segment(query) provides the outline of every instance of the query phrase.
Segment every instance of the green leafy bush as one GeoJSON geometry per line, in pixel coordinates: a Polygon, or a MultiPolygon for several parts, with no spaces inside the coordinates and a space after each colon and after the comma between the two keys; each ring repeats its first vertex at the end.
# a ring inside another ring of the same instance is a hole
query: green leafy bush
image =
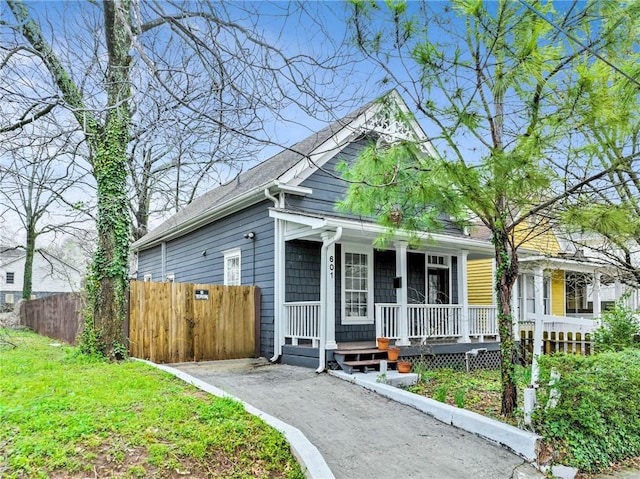
{"type": "Polygon", "coordinates": [[[594,342],[596,351],[620,351],[626,348],[633,347],[640,348],[640,344],[637,340],[637,336],[640,335],[640,324],[634,316],[634,312],[625,304],[624,300],[620,300],[615,303],[614,308],[603,312],[601,319],[603,325],[594,332],[594,342]]]}
{"type": "Polygon", "coordinates": [[[538,391],[538,408],[534,414],[534,424],[537,430],[554,449],[557,462],[577,467],[584,471],[595,472],[607,467],[612,463],[640,455],[640,350],[627,349],[621,352],[608,352],[591,356],[563,355],[544,356],[540,358],[540,387],[538,391]],[[560,374],[560,379],[550,386],[552,368],[560,374]]]}

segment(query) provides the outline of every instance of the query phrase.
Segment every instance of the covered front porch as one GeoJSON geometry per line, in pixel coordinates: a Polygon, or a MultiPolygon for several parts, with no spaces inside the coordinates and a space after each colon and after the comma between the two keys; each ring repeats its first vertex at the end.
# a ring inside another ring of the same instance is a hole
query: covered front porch
{"type": "Polygon", "coordinates": [[[467,262],[469,258],[490,258],[493,253],[492,246],[486,242],[471,239],[459,231],[452,230],[450,235],[426,235],[419,246],[409,247],[409,235],[400,233],[383,245],[374,247],[375,240],[385,231],[377,225],[341,218],[333,218],[273,209],[270,213],[278,222],[280,248],[276,249],[282,267],[276,269],[275,296],[282,303],[276,304],[274,358],[282,356],[284,348],[302,347],[319,351],[316,366],[323,369],[330,354],[346,343],[374,344],[377,337],[389,337],[395,345],[407,347],[427,342],[452,344],[496,341],[498,333],[496,307],[492,305],[469,305],[467,288],[467,262]]]}

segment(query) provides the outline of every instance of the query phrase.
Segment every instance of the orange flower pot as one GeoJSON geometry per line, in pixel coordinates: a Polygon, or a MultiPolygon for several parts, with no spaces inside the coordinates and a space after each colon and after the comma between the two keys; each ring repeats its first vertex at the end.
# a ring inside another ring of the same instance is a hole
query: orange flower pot
{"type": "Polygon", "coordinates": [[[389,342],[389,338],[383,337],[378,337],[377,340],[378,349],[381,350],[387,350],[389,342]]]}
{"type": "Polygon", "coordinates": [[[387,352],[388,360],[392,361],[396,361],[398,359],[400,351],[400,348],[396,347],[388,347],[387,352]]]}
{"type": "Polygon", "coordinates": [[[398,361],[397,364],[397,369],[399,373],[408,373],[410,372],[412,367],[412,363],[409,361],[398,361]]]}

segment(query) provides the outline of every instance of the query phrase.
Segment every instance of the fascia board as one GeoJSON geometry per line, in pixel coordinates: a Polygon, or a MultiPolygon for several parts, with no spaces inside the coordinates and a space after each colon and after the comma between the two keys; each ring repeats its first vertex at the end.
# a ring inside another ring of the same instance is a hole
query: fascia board
{"type": "Polygon", "coordinates": [[[294,195],[301,196],[307,196],[313,193],[313,190],[310,188],[298,186],[294,186],[290,185],[278,180],[275,180],[274,183],[279,191],[294,195]]]}
{"type": "MultiPolygon", "coordinates": [[[[480,240],[478,240],[435,233],[426,233],[418,232],[417,235],[421,240],[438,242],[441,246],[454,246],[463,249],[468,249],[477,252],[494,254],[494,249],[492,245],[480,240]]],[[[352,220],[333,218],[327,218],[326,223],[327,228],[332,228],[342,227],[345,232],[351,230],[368,233],[375,235],[380,235],[386,231],[385,227],[374,223],[368,223],[352,220]]],[[[404,240],[409,239],[412,234],[408,231],[404,230],[399,230],[395,232],[396,240],[404,240]]]]}
{"type": "Polygon", "coordinates": [[[317,229],[322,228],[326,224],[326,220],[322,218],[318,218],[302,215],[294,214],[296,213],[278,211],[270,207],[269,212],[269,216],[275,219],[279,219],[294,223],[303,225],[308,226],[313,229],[317,229]]]}
{"type": "Polygon", "coordinates": [[[573,260],[560,258],[553,258],[542,256],[535,256],[526,258],[519,260],[523,267],[529,266],[532,263],[543,263],[549,267],[560,270],[569,271],[575,271],[587,273],[592,273],[600,271],[615,270],[615,266],[604,263],[591,263],[581,262],[573,260]]]}

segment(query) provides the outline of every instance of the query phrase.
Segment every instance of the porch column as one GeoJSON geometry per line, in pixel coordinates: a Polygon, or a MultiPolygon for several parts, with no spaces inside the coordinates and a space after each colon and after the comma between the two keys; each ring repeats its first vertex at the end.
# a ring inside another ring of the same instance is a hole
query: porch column
{"type": "Polygon", "coordinates": [[[321,308],[324,308],[324,314],[321,314],[320,321],[325,321],[326,326],[325,349],[330,350],[337,349],[337,344],[335,338],[335,280],[336,270],[335,241],[330,241],[335,237],[335,232],[324,232],[321,236],[324,243],[330,242],[326,249],[325,257],[322,261],[321,278],[320,277],[321,284],[326,285],[324,292],[325,297],[321,299],[321,308]]]}
{"type": "Polygon", "coordinates": [[[460,323],[460,332],[461,336],[459,342],[467,343],[470,342],[470,332],[468,298],[467,271],[468,250],[461,250],[458,261],[458,302],[462,305],[460,323]]]}
{"type": "Polygon", "coordinates": [[[520,279],[519,275],[515,280],[512,291],[511,306],[512,322],[513,334],[516,341],[520,339],[519,328],[519,323],[521,319],[520,314],[518,302],[518,291],[520,279]]]}
{"type": "Polygon", "coordinates": [[[532,362],[532,368],[531,379],[532,385],[536,386],[538,381],[539,375],[538,357],[543,353],[543,335],[544,323],[543,290],[543,272],[542,268],[536,268],[534,271],[534,290],[535,312],[534,341],[534,346],[532,362]]]}
{"type": "Polygon", "coordinates": [[[623,295],[623,291],[622,284],[619,278],[615,278],[615,300],[618,301],[621,297],[623,295]]]}
{"type": "Polygon", "coordinates": [[[544,277],[542,268],[536,268],[534,271],[534,291],[535,313],[537,314],[544,315],[544,277]]]}
{"type": "Polygon", "coordinates": [[[526,274],[522,274],[518,277],[521,282],[522,300],[520,304],[520,319],[523,321],[528,321],[528,303],[527,299],[528,291],[528,283],[526,274]]]}
{"type": "Polygon", "coordinates": [[[400,288],[396,289],[396,301],[400,306],[398,321],[398,333],[400,338],[396,341],[396,345],[403,346],[410,345],[408,334],[408,323],[407,306],[408,302],[407,287],[408,278],[407,273],[407,249],[408,243],[405,241],[395,241],[396,253],[396,276],[401,277],[401,283],[400,288]]]}
{"type": "Polygon", "coordinates": [[[598,318],[601,313],[601,297],[600,293],[601,277],[601,272],[594,272],[593,277],[593,292],[592,296],[593,308],[593,318],[598,318]]]}

